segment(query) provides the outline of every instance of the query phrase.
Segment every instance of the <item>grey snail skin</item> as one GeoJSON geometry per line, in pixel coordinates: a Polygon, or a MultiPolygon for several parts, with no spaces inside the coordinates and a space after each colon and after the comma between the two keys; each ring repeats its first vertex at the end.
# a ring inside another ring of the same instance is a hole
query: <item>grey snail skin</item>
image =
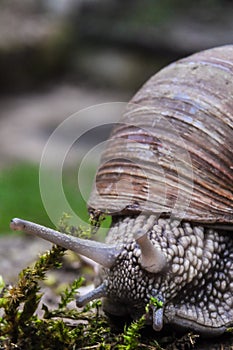
{"type": "Polygon", "coordinates": [[[160,331],[164,325],[169,324],[181,329],[190,329],[204,335],[213,336],[223,334],[233,323],[233,143],[233,45],[227,45],[200,52],[171,64],[150,78],[129,103],[121,120],[113,129],[96,175],[96,180],[88,204],[90,213],[109,213],[113,218],[105,243],[79,239],[21,219],[12,219],[11,229],[25,231],[86,256],[100,264],[100,285],[86,295],[77,298],[77,307],[97,298],[103,298],[103,309],[107,314],[122,317],[130,316],[135,320],[145,312],[145,307],[152,297],[162,301],[162,308],[151,305],[148,321],[156,331],[160,331]]]}

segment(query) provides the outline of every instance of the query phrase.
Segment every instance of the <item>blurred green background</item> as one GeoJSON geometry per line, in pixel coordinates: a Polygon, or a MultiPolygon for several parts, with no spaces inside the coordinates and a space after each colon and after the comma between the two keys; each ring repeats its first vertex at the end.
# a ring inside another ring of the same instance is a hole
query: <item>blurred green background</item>
{"type": "MultiPolygon", "coordinates": [[[[215,46],[233,43],[233,5],[231,1],[217,0],[201,0],[193,2],[165,0],[161,1],[140,0],[90,0],[86,1],[76,0],[0,0],[0,101],[1,105],[0,124],[0,233],[9,233],[9,222],[12,217],[22,217],[47,225],[52,225],[41,200],[39,184],[39,165],[44,146],[53,130],[72,113],[95,104],[112,101],[127,101],[148,78],[163,66],[174,60],[197,51],[215,46]]],[[[96,131],[96,136],[87,137],[75,149],[63,169],[63,180],[64,190],[72,209],[80,215],[83,220],[88,219],[85,204],[77,184],[77,174],[80,161],[90,149],[100,142],[96,131]]],[[[90,159],[86,171],[85,192],[90,191],[96,165],[90,159]]],[[[110,130],[106,128],[101,131],[104,140],[110,130]]],[[[100,124],[104,122],[100,117],[100,124]]],[[[54,154],[59,151],[59,146],[54,154]]]]}

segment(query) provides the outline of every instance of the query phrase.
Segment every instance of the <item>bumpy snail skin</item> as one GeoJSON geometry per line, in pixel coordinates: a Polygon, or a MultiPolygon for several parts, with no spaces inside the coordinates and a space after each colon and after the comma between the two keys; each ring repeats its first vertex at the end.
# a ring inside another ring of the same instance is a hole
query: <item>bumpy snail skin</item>
{"type": "MultiPolygon", "coordinates": [[[[151,296],[162,296],[164,301],[163,312],[163,322],[174,324],[181,327],[188,328],[207,334],[219,334],[225,331],[227,326],[233,323],[233,242],[229,232],[218,232],[208,228],[204,228],[199,225],[192,225],[188,223],[181,223],[178,227],[172,228],[173,224],[166,220],[160,219],[156,221],[148,234],[150,239],[167,258],[168,268],[156,274],[147,271],[140,266],[140,248],[136,242],[132,240],[133,228],[128,238],[123,229],[125,225],[132,228],[137,225],[137,218],[126,218],[114,224],[108,235],[108,242],[123,241],[125,246],[118,258],[116,263],[107,274],[107,298],[104,305],[105,310],[111,314],[117,313],[130,314],[134,317],[142,312],[147,302],[149,302],[151,296]]],[[[148,217],[139,217],[142,225],[147,222],[148,217]]]]}

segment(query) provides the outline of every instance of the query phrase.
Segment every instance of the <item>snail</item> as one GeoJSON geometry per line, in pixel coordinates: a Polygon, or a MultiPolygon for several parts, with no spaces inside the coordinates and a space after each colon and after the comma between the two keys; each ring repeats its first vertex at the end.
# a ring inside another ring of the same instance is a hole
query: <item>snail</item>
{"type": "Polygon", "coordinates": [[[226,45],[197,53],[169,65],[154,75],[136,94],[128,105],[120,123],[113,127],[108,146],[104,152],[89,201],[89,210],[95,215],[107,212],[112,216],[112,222],[105,243],[81,239],[63,234],[57,231],[20,219],[12,219],[11,228],[31,233],[90,258],[101,265],[99,285],[86,295],[77,297],[77,306],[81,306],[88,302],[97,298],[103,298],[103,309],[107,314],[121,317],[130,316],[135,320],[145,312],[145,307],[153,297],[161,302],[161,307],[152,303],[147,321],[159,332],[166,323],[181,329],[190,329],[204,335],[221,335],[233,324],[233,189],[233,45],[226,45]]]}

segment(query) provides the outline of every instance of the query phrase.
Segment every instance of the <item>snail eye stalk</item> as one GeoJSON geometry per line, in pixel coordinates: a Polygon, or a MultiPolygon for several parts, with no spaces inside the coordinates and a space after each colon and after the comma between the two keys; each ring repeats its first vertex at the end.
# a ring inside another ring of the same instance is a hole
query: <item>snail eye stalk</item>
{"type": "Polygon", "coordinates": [[[148,271],[148,272],[155,273],[161,272],[167,265],[167,261],[166,257],[163,253],[163,252],[153,245],[147,234],[148,233],[143,233],[140,229],[135,235],[135,239],[138,244],[139,244],[141,251],[140,263],[142,268],[148,271]]]}
{"type": "Polygon", "coordinates": [[[115,264],[116,260],[122,250],[119,246],[102,243],[85,239],[81,239],[70,235],[65,234],[55,230],[37,224],[32,222],[16,218],[11,221],[10,227],[14,230],[20,230],[26,233],[32,234],[39,237],[51,242],[51,243],[59,245],[67,249],[69,249],[77,253],[85,256],[89,258],[103,266],[103,267],[110,268],[115,264]]]}
{"type": "Polygon", "coordinates": [[[107,289],[105,284],[103,281],[103,283],[93,290],[92,290],[86,294],[82,296],[78,296],[76,299],[76,303],[77,307],[81,307],[85,305],[89,302],[99,298],[106,297],[107,295],[107,289]]]}

